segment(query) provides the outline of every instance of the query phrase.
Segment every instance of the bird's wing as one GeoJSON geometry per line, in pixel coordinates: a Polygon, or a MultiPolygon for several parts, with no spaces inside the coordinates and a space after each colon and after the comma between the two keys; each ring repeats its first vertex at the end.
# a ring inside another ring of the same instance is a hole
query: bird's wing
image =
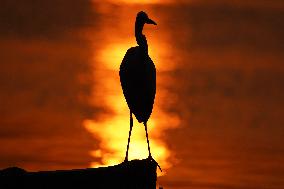
{"type": "Polygon", "coordinates": [[[144,56],[143,52],[137,47],[129,49],[124,57],[120,67],[120,79],[124,95],[131,112],[133,112],[139,122],[147,122],[151,114],[155,97],[156,89],[156,70],[153,62],[148,55],[144,56]]]}
{"type": "Polygon", "coordinates": [[[119,71],[121,85],[123,90],[123,93],[126,99],[128,105],[131,111],[134,112],[133,110],[136,109],[133,107],[135,103],[135,95],[136,97],[138,92],[137,79],[137,74],[138,70],[137,66],[135,66],[137,62],[135,62],[137,59],[137,48],[133,47],[135,48],[130,48],[126,53],[124,57],[120,66],[120,73],[119,71]]]}

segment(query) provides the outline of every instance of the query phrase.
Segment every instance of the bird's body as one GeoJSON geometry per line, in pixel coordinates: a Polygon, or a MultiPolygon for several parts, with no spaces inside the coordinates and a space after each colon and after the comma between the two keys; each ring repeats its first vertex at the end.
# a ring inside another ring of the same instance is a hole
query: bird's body
{"type": "Polygon", "coordinates": [[[156,71],[155,66],[148,54],[144,52],[143,48],[137,46],[129,49],[126,54],[121,64],[120,69],[120,75],[123,92],[130,110],[135,116],[138,122],[146,123],[148,120],[152,112],[155,97],[156,89],[156,71]]]}
{"type": "Polygon", "coordinates": [[[130,111],[130,127],[125,161],[128,161],[128,152],[131,134],[133,123],[132,112],[139,122],[143,122],[145,129],[148,147],[149,154],[149,158],[153,159],[151,155],[147,129],[147,122],[150,117],[153,108],[156,91],[156,71],[155,66],[148,54],[148,46],[146,38],[142,33],[143,28],[145,24],[152,24],[157,25],[154,21],[148,18],[148,15],[142,11],[137,14],[135,25],[135,35],[138,46],[128,49],[122,61],[119,72],[121,85],[130,111]]]}

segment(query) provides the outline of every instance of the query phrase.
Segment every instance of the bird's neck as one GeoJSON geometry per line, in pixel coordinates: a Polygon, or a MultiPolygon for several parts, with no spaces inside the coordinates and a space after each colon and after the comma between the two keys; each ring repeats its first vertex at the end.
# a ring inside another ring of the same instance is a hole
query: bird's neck
{"type": "Polygon", "coordinates": [[[145,35],[144,36],[142,32],[144,25],[144,23],[136,20],[135,25],[135,35],[137,43],[140,47],[145,48],[145,51],[146,49],[148,53],[148,46],[147,41],[145,35]]]}

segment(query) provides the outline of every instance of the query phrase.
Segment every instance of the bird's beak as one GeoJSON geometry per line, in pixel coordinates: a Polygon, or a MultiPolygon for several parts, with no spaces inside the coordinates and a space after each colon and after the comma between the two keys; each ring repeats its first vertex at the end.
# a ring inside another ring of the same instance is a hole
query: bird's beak
{"type": "Polygon", "coordinates": [[[146,22],[147,24],[151,24],[156,25],[158,24],[152,20],[148,18],[146,22]]]}

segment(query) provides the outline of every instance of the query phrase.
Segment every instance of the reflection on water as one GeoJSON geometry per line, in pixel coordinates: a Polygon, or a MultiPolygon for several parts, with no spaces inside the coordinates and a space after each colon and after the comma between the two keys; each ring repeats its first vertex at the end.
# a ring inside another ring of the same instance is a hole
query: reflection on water
{"type": "MultiPolygon", "coordinates": [[[[122,161],[125,154],[129,124],[129,112],[120,87],[118,72],[120,63],[127,49],[135,44],[133,33],[133,28],[135,16],[138,11],[144,10],[158,23],[158,27],[146,26],[145,31],[150,48],[150,55],[157,68],[157,95],[153,113],[149,122],[150,142],[153,149],[153,156],[168,173],[158,180],[166,188],[280,188],[284,185],[283,138],[283,121],[281,108],[284,104],[283,99],[283,54],[281,54],[283,37],[278,28],[284,25],[276,20],[283,17],[281,10],[272,6],[266,10],[250,4],[249,8],[243,3],[239,6],[218,4],[214,6],[205,4],[200,5],[196,0],[194,5],[190,4],[181,6],[168,5],[129,5],[94,4],[94,11],[100,15],[99,27],[94,29],[92,39],[96,52],[93,60],[95,81],[93,99],[94,103],[103,104],[107,110],[96,119],[92,120],[85,120],[84,125],[100,142],[99,148],[91,152],[94,158],[93,166],[97,166],[115,164],[122,161]]],[[[135,122],[130,147],[130,158],[147,158],[147,148],[143,126],[135,122]]]]}

